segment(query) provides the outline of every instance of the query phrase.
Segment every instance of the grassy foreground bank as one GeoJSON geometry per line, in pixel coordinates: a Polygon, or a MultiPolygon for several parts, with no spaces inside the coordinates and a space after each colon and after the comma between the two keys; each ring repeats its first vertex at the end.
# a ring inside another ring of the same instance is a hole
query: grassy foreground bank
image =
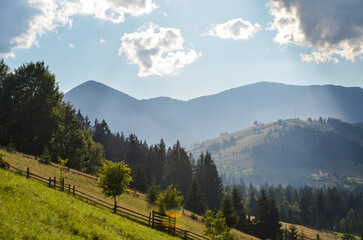
{"type": "Polygon", "coordinates": [[[34,180],[25,179],[25,177],[0,169],[0,239],[178,239],[168,235],[106,211],[78,200],[72,196],[53,190],[34,180]]]}

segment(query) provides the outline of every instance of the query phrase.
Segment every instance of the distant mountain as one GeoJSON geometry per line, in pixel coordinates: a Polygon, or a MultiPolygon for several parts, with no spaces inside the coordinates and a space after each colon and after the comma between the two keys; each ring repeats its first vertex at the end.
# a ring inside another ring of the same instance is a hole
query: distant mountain
{"type": "Polygon", "coordinates": [[[163,137],[168,145],[172,145],[178,138],[185,146],[218,136],[222,133],[235,131],[249,126],[256,120],[260,122],[271,122],[280,119],[294,118],[294,114],[301,119],[314,118],[321,116],[325,118],[331,117],[338,118],[350,123],[363,121],[363,89],[355,87],[351,88],[330,85],[324,86],[295,86],[276,83],[263,82],[244,86],[226,91],[213,95],[201,97],[187,101],[183,101],[162,97],[145,100],[138,100],[103,84],[93,81],[88,81],[71,90],[65,94],[64,99],[70,102],[92,120],[96,118],[100,120],[105,119],[113,132],[124,132],[124,134],[135,133],[139,138],[144,139],[149,143],[156,143],[163,137]]]}
{"type": "Polygon", "coordinates": [[[189,149],[196,158],[201,153],[209,151],[216,163],[218,170],[227,177],[233,176],[238,180],[240,176],[249,182],[260,184],[267,182],[278,184],[329,184],[340,181],[344,185],[350,184],[355,187],[363,183],[363,124],[349,124],[336,119],[329,118],[326,122],[323,118],[317,121],[288,120],[265,124],[258,123],[251,127],[210,140],[204,142],[189,149]]]}

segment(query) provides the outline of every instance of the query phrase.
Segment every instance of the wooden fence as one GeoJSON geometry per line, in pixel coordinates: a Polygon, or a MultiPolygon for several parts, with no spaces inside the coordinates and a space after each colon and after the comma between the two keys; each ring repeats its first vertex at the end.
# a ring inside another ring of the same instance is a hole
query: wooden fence
{"type": "Polygon", "coordinates": [[[189,231],[176,227],[176,218],[164,215],[160,213],[153,211],[148,216],[120,206],[112,204],[102,199],[93,196],[78,190],[75,186],[71,186],[70,184],[65,184],[64,179],[59,181],[54,177],[45,178],[41,176],[31,173],[29,168],[25,171],[10,165],[11,164],[6,163],[6,169],[19,174],[26,175],[26,178],[31,178],[35,179],[44,183],[49,187],[63,191],[73,195],[81,199],[97,206],[111,210],[117,214],[137,222],[167,233],[181,238],[187,240],[199,240],[210,239],[205,237],[189,231]]]}

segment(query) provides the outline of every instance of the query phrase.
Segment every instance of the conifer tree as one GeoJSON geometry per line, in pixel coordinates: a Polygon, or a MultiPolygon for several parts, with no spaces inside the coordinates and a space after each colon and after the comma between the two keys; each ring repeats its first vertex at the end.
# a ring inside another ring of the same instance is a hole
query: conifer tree
{"type": "Polygon", "coordinates": [[[193,178],[191,186],[189,190],[187,199],[186,203],[185,208],[197,214],[202,215],[204,212],[205,214],[206,206],[205,201],[200,189],[198,182],[196,179],[197,178],[193,178]]]}
{"type": "Polygon", "coordinates": [[[231,198],[229,194],[225,194],[225,195],[222,202],[222,207],[221,209],[225,218],[226,218],[226,223],[229,228],[233,228],[236,224],[238,220],[238,217],[234,210],[233,205],[231,198]]]}
{"type": "Polygon", "coordinates": [[[256,216],[254,220],[257,231],[256,233],[259,238],[266,239],[271,238],[271,236],[269,230],[270,229],[269,222],[269,217],[268,213],[269,213],[270,204],[269,200],[266,195],[266,193],[264,189],[262,189],[260,194],[260,198],[257,200],[256,209],[256,216]]]}
{"type": "Polygon", "coordinates": [[[160,186],[155,184],[157,183],[156,182],[154,178],[152,181],[152,183],[147,192],[147,197],[149,201],[154,203],[156,200],[160,192],[160,186]]]}
{"type": "Polygon", "coordinates": [[[140,165],[137,166],[139,167],[137,167],[134,175],[133,182],[132,186],[137,190],[143,193],[145,193],[147,187],[146,182],[145,175],[140,165]]]}
{"type": "Polygon", "coordinates": [[[235,226],[238,230],[243,231],[248,231],[248,228],[246,214],[244,207],[244,204],[241,196],[236,186],[234,186],[232,190],[231,197],[232,202],[234,211],[236,214],[238,218],[238,220],[236,226],[235,226]]]}
{"type": "Polygon", "coordinates": [[[207,152],[205,156],[201,154],[198,160],[196,170],[196,175],[199,182],[204,196],[207,203],[208,208],[214,211],[220,208],[221,202],[223,195],[223,185],[221,179],[218,174],[217,168],[212,159],[210,153],[207,152]]]}
{"type": "Polygon", "coordinates": [[[296,227],[294,224],[289,226],[289,231],[288,236],[289,240],[297,240],[298,238],[298,232],[296,227]]]}

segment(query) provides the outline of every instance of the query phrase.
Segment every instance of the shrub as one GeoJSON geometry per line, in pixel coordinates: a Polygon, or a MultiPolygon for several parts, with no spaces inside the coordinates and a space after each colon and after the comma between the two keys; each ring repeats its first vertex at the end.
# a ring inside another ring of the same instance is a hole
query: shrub
{"type": "Polygon", "coordinates": [[[180,193],[173,185],[169,185],[167,189],[161,193],[159,195],[156,201],[156,203],[159,209],[159,212],[165,214],[165,213],[168,209],[175,208],[182,208],[182,207],[181,203],[184,198],[183,197],[180,193]]]}

